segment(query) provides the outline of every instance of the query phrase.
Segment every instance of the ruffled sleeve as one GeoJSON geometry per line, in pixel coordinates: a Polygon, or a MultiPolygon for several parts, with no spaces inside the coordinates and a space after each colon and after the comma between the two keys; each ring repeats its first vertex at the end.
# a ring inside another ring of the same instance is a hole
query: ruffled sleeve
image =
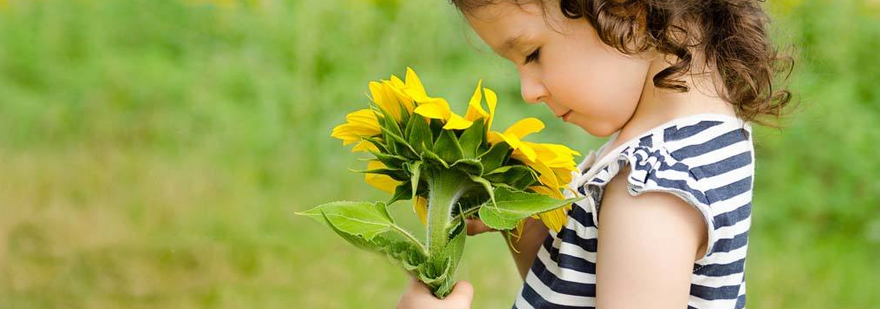
{"type": "Polygon", "coordinates": [[[615,161],[609,164],[580,186],[580,191],[589,197],[581,205],[591,208],[594,223],[598,226],[598,213],[605,186],[622,170],[627,169],[629,173],[627,178],[629,195],[638,196],[646,192],[663,192],[670,193],[682,199],[699,211],[702,215],[706,224],[708,240],[707,254],[712,251],[712,247],[716,239],[712,213],[705,192],[701,187],[697,177],[692,174],[688,166],[672,157],[664,147],[654,147],[647,145],[635,145],[623,149],[615,161]]]}

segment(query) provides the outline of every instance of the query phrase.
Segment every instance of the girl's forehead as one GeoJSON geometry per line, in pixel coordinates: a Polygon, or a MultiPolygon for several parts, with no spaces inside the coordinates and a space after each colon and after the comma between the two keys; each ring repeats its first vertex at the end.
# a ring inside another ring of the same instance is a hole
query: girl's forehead
{"type": "Polygon", "coordinates": [[[469,19],[477,19],[489,22],[507,19],[511,17],[526,17],[521,15],[528,15],[528,17],[541,17],[544,11],[541,2],[526,2],[520,3],[514,0],[508,0],[506,1],[495,1],[471,8],[463,14],[469,19]]]}
{"type": "Polygon", "coordinates": [[[500,54],[521,43],[542,30],[546,27],[543,12],[538,5],[530,4],[517,4],[510,1],[503,1],[472,9],[465,15],[470,25],[485,42],[500,54]]]}

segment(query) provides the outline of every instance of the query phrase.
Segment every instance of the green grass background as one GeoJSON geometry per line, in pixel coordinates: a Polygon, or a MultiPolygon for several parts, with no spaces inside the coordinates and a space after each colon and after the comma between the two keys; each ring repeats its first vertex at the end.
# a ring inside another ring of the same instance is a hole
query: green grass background
{"type": "MultiPolygon", "coordinates": [[[[460,111],[478,79],[499,92],[499,125],[503,127],[528,114],[544,119],[549,127],[533,139],[567,144],[583,152],[603,142],[555,120],[545,106],[522,104],[516,71],[482,45],[447,1],[425,0],[220,1],[124,0],[4,0],[0,2],[0,308],[393,308],[408,279],[381,256],[356,250],[319,223],[292,214],[324,202],[342,199],[375,200],[387,197],[363,184],[361,175],[347,170],[362,167],[355,157],[328,135],[332,127],[344,121],[345,113],[365,106],[367,83],[414,66],[431,92],[446,97],[460,111]]],[[[775,18],[774,33],[781,45],[794,45],[799,59],[791,84],[801,105],[782,130],[757,128],[757,168],[753,223],[747,272],[749,308],[880,308],[880,51],[880,1],[786,0],[766,3],[775,18]]],[[[477,292],[473,308],[509,308],[521,283],[500,235],[483,235],[469,239],[458,278],[474,282],[477,292]]],[[[408,203],[399,203],[391,211],[408,227],[419,229],[408,203]]]]}

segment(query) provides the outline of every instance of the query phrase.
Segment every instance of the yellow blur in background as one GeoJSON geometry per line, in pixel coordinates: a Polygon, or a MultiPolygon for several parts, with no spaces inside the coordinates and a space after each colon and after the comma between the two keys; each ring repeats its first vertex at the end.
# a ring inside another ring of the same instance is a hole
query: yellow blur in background
{"type": "MultiPolygon", "coordinates": [[[[559,122],[544,106],[523,104],[515,69],[481,44],[448,1],[323,0],[313,1],[0,0],[0,308],[393,308],[409,279],[383,257],[358,250],[319,224],[292,214],[332,200],[380,200],[389,196],[362,183],[362,175],[348,171],[362,164],[329,133],[349,112],[365,106],[368,81],[402,74],[408,65],[417,70],[431,93],[448,98],[454,110],[463,110],[477,79],[497,91],[503,114],[496,122],[502,128],[525,116],[537,116],[548,124],[540,140],[565,144],[583,153],[603,142],[559,122]]],[[[794,46],[799,61],[790,83],[801,105],[781,130],[756,129],[757,171],[747,274],[749,308],[880,308],[880,159],[880,4],[876,1],[787,0],[765,3],[774,16],[774,34],[781,46],[794,46]]],[[[457,278],[473,282],[477,292],[473,308],[509,308],[521,283],[502,237],[489,235],[470,238],[457,278]]],[[[392,205],[393,215],[412,231],[422,228],[407,201],[392,205]]]]}

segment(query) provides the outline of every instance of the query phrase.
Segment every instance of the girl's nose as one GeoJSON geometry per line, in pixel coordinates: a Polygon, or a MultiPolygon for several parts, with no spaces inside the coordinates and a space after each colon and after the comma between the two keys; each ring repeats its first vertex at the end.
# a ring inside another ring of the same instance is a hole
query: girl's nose
{"type": "Polygon", "coordinates": [[[548,95],[548,92],[544,85],[538,79],[522,74],[520,75],[521,83],[521,94],[524,100],[529,103],[539,103],[545,100],[548,95]]]}

